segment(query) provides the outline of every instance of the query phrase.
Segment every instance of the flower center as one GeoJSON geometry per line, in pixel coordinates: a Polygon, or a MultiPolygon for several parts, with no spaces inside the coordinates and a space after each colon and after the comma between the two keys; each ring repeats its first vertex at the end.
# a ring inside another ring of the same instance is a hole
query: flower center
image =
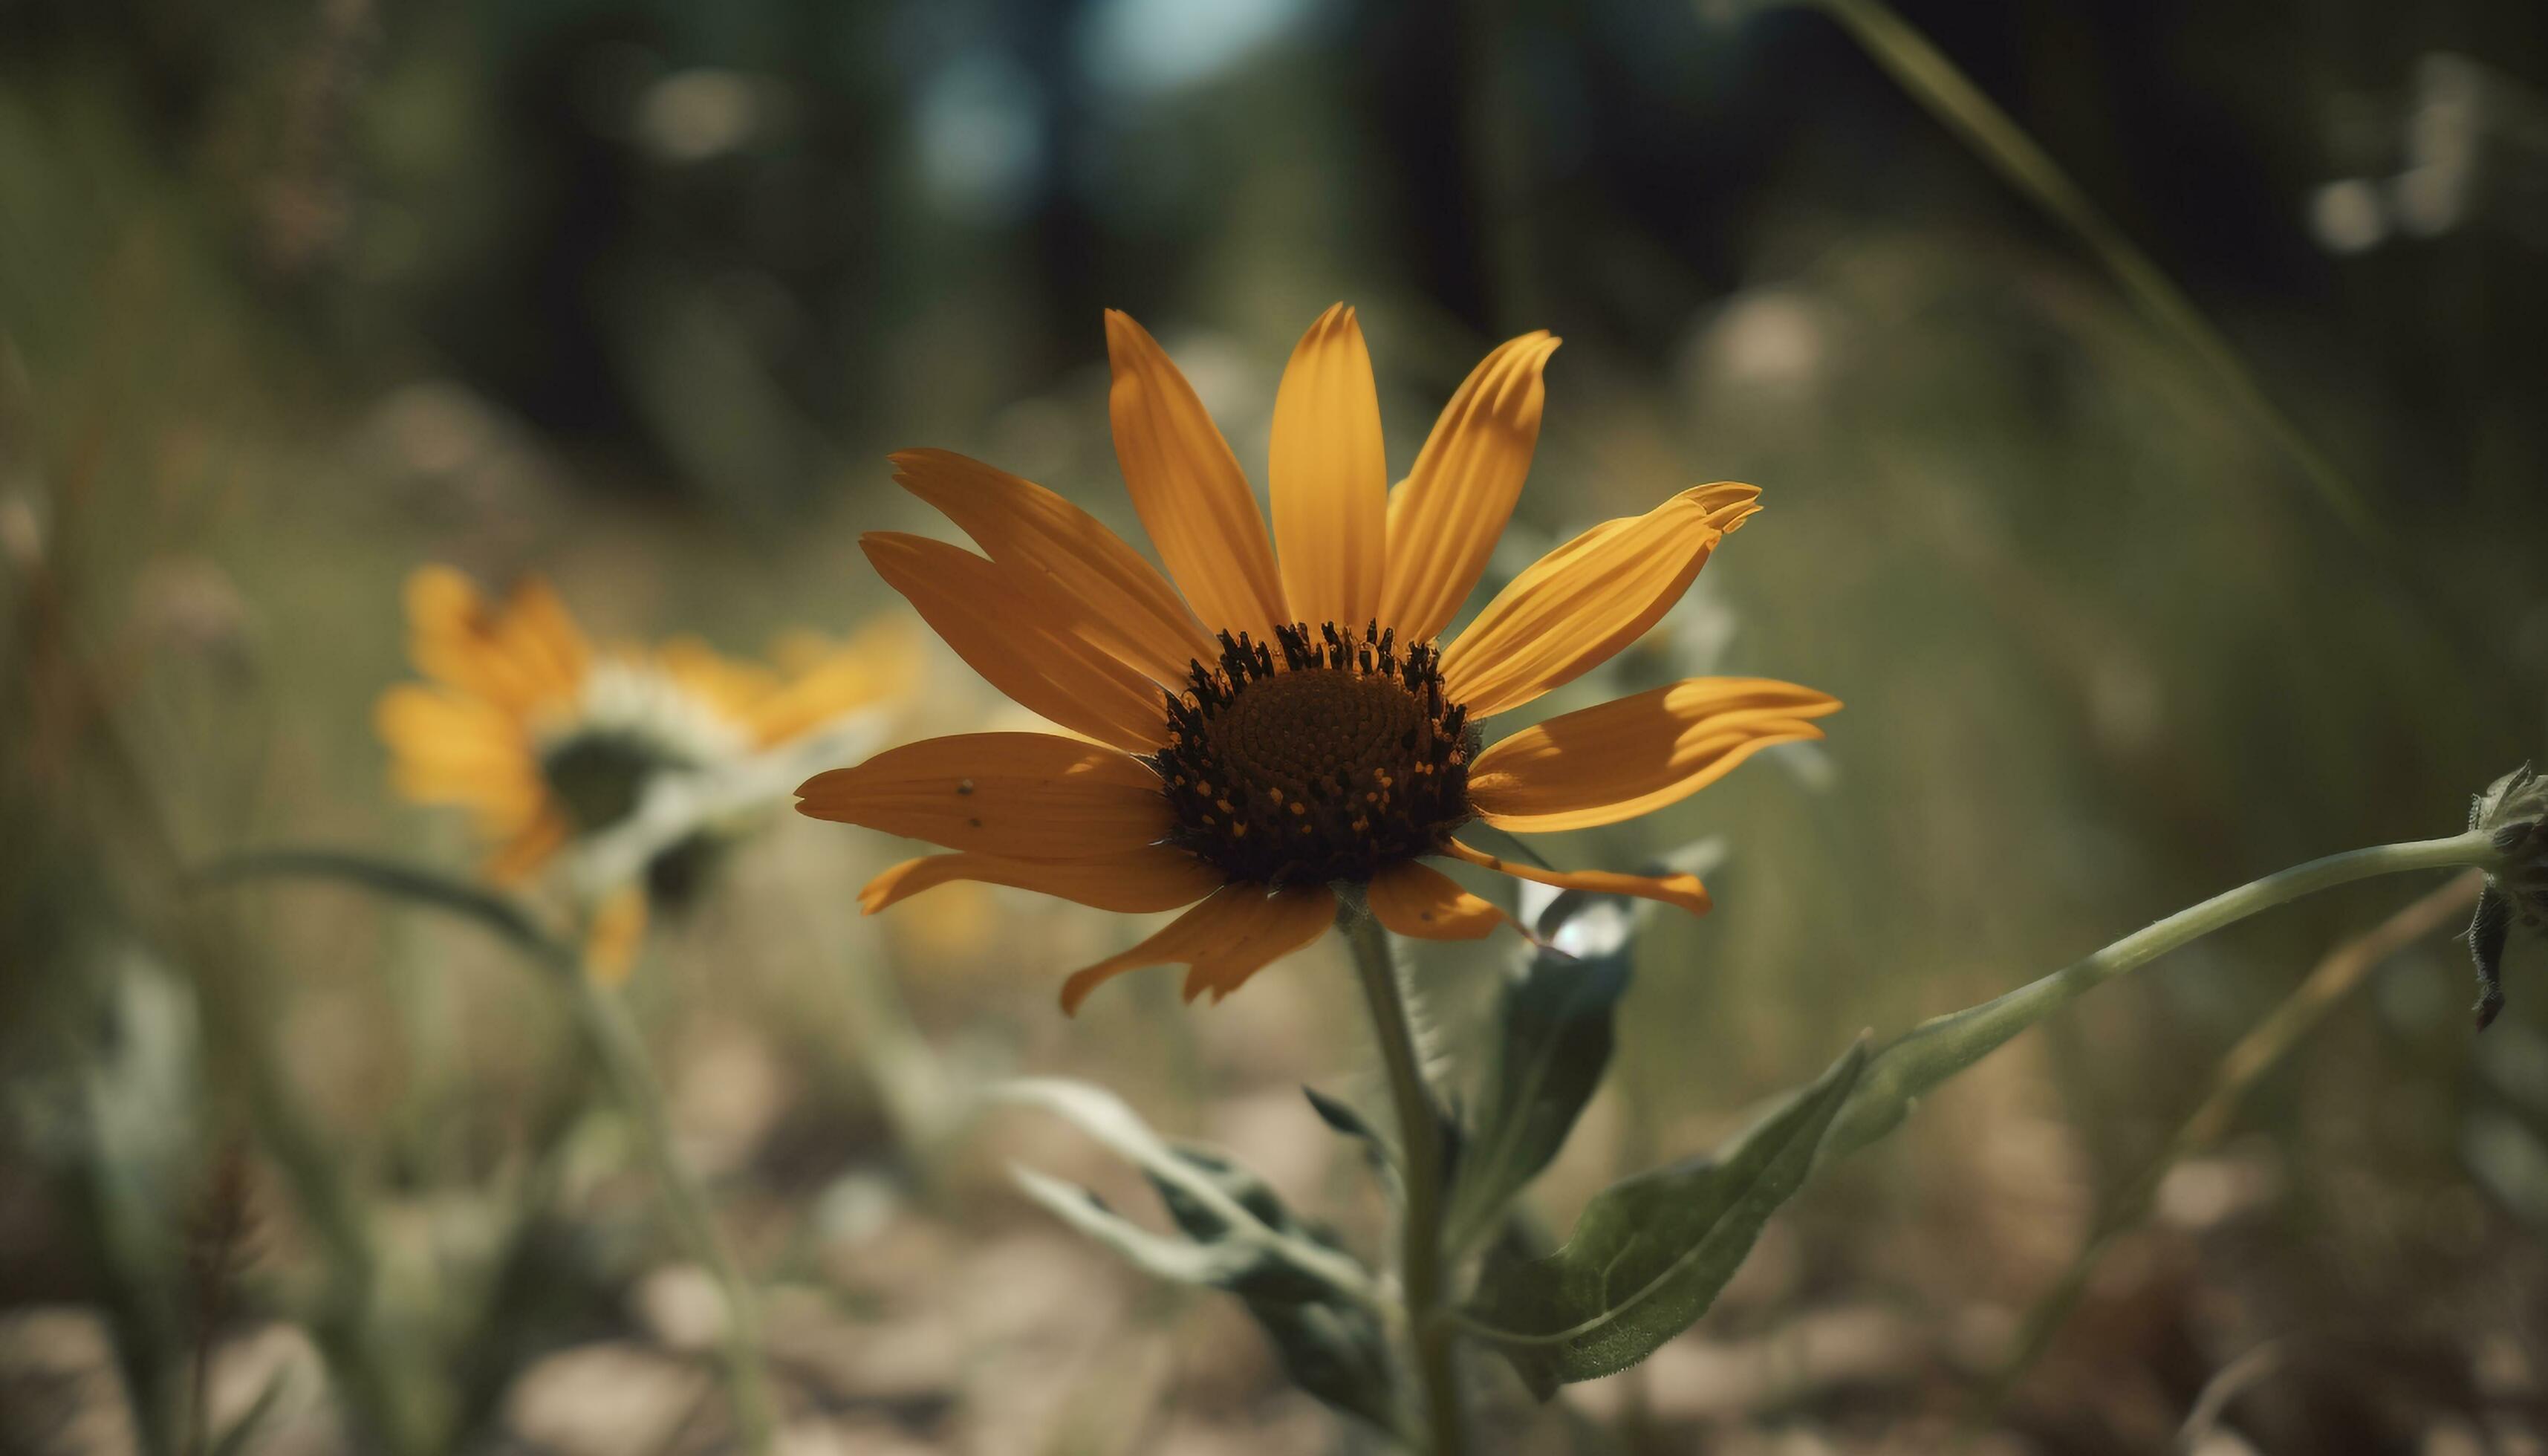
{"type": "Polygon", "coordinates": [[[613,731],[585,731],[562,739],[544,753],[540,770],[552,793],[573,820],[578,833],[594,834],[616,825],[634,812],[652,775],[664,770],[694,767],[686,759],[640,735],[613,731]]]}
{"type": "Polygon", "coordinates": [[[1192,687],[1168,700],[1169,745],[1151,760],[1163,777],[1177,821],[1168,839],[1240,881],[1285,885],[1366,880],[1387,864],[1437,852],[1453,830],[1469,819],[1465,781],[1478,745],[1463,705],[1445,702],[1436,650],[1420,643],[1399,652],[1393,631],[1368,625],[1358,639],[1328,623],[1314,635],[1306,623],[1277,628],[1273,647],[1223,633],[1219,666],[1191,665],[1192,687]]]}

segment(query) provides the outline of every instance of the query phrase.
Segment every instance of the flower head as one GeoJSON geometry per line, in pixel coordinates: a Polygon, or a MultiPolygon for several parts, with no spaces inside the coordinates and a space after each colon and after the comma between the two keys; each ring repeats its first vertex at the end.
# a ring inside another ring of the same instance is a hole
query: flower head
{"type": "Polygon", "coordinates": [[[1492,351],[1445,408],[1405,483],[1388,487],[1373,370],[1353,312],[1338,305],[1315,322],[1294,353],[1276,395],[1269,465],[1273,529],[1193,390],[1151,337],[1123,313],[1107,315],[1114,439],[1133,501],[1176,588],[1122,540],[1054,492],[945,451],[896,454],[897,481],[970,534],[982,554],[918,536],[871,532],[862,543],[878,571],[970,665],[1018,702],[1081,736],[988,732],[920,742],[812,778],[800,788],[802,812],[931,841],[953,851],[893,866],[862,892],[869,912],[953,879],[1012,884],[1130,914],[1192,907],[1149,940],[1068,978],[1065,1010],[1110,976],[1147,963],[1187,964],[1186,996],[1223,995],[1331,923],[1337,881],[1365,885],[1372,914],[1401,935],[1479,939],[1509,917],[1421,862],[1445,856],[1548,884],[1636,894],[1703,912],[1708,902],[1696,876],[1540,870],[1477,851],[1455,837],[1472,820],[1524,834],[1604,825],[1678,801],[1768,745],[1821,736],[1813,721],[1841,705],[1823,692],[1763,679],[1694,678],[1485,741],[1482,723],[1575,680],[1636,640],[1677,601],[1719,542],[1758,509],[1755,488],[1724,482],[1684,491],[1645,514],[1597,525],[1520,574],[1450,643],[1436,642],[1481,577],[1527,474],[1544,404],[1543,369],[1559,341],[1535,331],[1492,351]]]}
{"type": "Polygon", "coordinates": [[[688,638],[650,647],[595,649],[545,583],[525,580],[492,602],[465,575],[428,565],[411,574],[406,590],[410,659],[427,682],[393,685],[377,701],[376,727],[392,755],[392,785],[410,801],[463,808],[489,853],[484,871],[500,884],[526,881],[569,850],[586,850],[608,870],[591,876],[592,949],[605,969],[624,965],[643,928],[647,899],[679,900],[714,852],[721,826],[695,793],[682,797],[682,822],[674,833],[647,833],[646,812],[669,783],[705,781],[827,729],[900,689],[914,656],[896,632],[877,632],[842,645],[805,640],[785,645],[782,668],[731,660],[688,638]]]}

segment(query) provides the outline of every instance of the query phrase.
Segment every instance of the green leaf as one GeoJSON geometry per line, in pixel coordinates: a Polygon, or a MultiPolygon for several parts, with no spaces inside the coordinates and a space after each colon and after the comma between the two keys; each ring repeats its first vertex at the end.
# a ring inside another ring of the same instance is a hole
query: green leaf
{"type": "Polygon", "coordinates": [[[322,849],[279,849],[239,853],[217,861],[200,871],[199,880],[210,887],[260,878],[317,878],[348,884],[470,919],[532,955],[555,961],[572,956],[549,936],[517,901],[490,889],[428,869],[359,853],[322,849]]]}
{"type": "Polygon", "coordinates": [[[1604,1190],[1588,1204],[1568,1241],[1551,1255],[1526,1261],[1491,1253],[1463,1326],[1504,1355],[1531,1389],[1544,1399],[1560,1385],[1612,1374],[1637,1363],[1701,1317],[1747,1255],[1769,1217],[1799,1188],[1813,1165],[1816,1148],[1866,1062],[1864,1038],[1821,1077],[1711,1156],[1642,1173],[1604,1190]]]}
{"type": "Polygon", "coordinates": [[[1355,1107],[1304,1084],[1303,1092],[1317,1116],[1333,1131],[1363,1140],[1377,1159],[1393,1164],[1398,1160],[1395,1148],[1355,1107]]]}
{"type": "Polygon", "coordinates": [[[1613,1015],[1631,980],[1634,913],[1622,897],[1567,893],[1540,914],[1539,934],[1550,943],[1571,940],[1584,955],[1543,946],[1505,989],[1498,1015],[1501,1037],[1489,1076],[1482,1084],[1477,1119],[1463,1142],[1447,1218],[1447,1246],[1463,1253],[1494,1231],[1513,1198],[1553,1160],[1599,1084],[1614,1046],[1613,1015]],[[1570,928],[1593,933],[1568,937],[1570,928]]]}
{"type": "Polygon", "coordinates": [[[1163,1140],[1115,1095],[1091,1085],[1056,1078],[1006,1083],[994,1095],[1054,1110],[1143,1169],[1183,1237],[1151,1231],[1111,1211],[1089,1191],[1027,1169],[1013,1170],[1022,1187],[1034,1200],[1158,1278],[1227,1289],[1246,1303],[1297,1386],[1341,1410],[1394,1429],[1396,1408],[1387,1337],[1376,1311],[1369,1275],[1325,1227],[1295,1217],[1265,1180],[1213,1149],[1163,1140]]]}

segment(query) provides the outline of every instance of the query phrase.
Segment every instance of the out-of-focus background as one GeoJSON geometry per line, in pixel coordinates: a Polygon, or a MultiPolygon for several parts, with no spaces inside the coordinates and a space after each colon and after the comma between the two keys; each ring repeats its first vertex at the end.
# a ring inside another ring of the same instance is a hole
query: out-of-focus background
{"type": "MultiPolygon", "coordinates": [[[[0,1450],[163,1450],[198,1345],[223,1423],[265,1402],[249,1450],[392,1451],[384,1410],[448,1450],[582,1453],[719,1449],[714,1292],[680,1252],[609,1100],[593,1095],[559,991],[480,931],[330,886],[192,887],[188,869],[248,846],[330,844],[468,872],[466,826],[391,795],[371,704],[407,676],[400,584],[419,562],[548,579],[599,638],[699,635],[735,653],[902,611],[858,554],[862,529],[944,529],[890,484],[885,450],[944,445],[1046,483],[1133,532],[1106,426],[1102,308],[1131,310],[1184,365],[1259,482],[1274,381],[1296,334],[1332,299],[1357,305],[1378,365],[1394,473],[1476,357],[1530,327],[1560,332],[1541,447],[1501,573],[1569,532],[1710,478],[1758,482],[1768,504],[1604,691],[1714,670],[1791,678],[1845,698],[1826,745],[1771,755],[1665,814],[1553,845],[1560,863],[1617,864],[1717,836],[1716,914],[1650,934],[1610,1080],[1536,1201],[1555,1228],[1610,1177],[1696,1150],[1848,1043],[1987,997],[2210,891],[2324,851],[2456,831],[2470,792],[2548,744],[2548,12],[2535,5],[1907,3],[1903,16],[2001,103],[2224,335],[2324,473],[1822,11],[1642,0],[1391,6],[1342,0],[428,5],[382,0],[16,0],[0,19],[0,1450]],[[188,1273],[227,1175],[253,1227],[217,1299],[188,1273]]],[[[1987,1061],[1786,1212],[1714,1313],[1646,1366],[1532,1408],[1500,1370],[1498,1439],[1523,1452],[2331,1452],[2536,1453],[2548,1432],[2548,977],[2517,936],[2503,1021],[2473,1039],[2466,951],[2440,931],[2381,964],[2138,1200],[2133,1195],[2246,1035],[2331,951],[2433,886],[2389,881],[2289,908],[2100,992],[1987,1061]],[[2084,1280],[2039,1358],[2014,1353],[2072,1274],[2084,1280]]],[[[1136,934],[1118,916],[963,885],[862,922],[851,891],[908,846],[776,814],[647,947],[628,991],[670,1091],[672,1124],[767,1296],[791,1451],[1320,1452],[1373,1447],[1285,1383],[1234,1302],[1154,1287],[1016,1195],[1011,1160],[1093,1182],[1144,1219],[1140,1186],[1058,1125],[1010,1109],[918,1151],[860,1029],[897,991],[951,1078],[1061,1071],[1113,1085],[1161,1128],[1223,1144],[1369,1249],[1382,1210],[1353,1154],[1307,1114],[1300,1084],[1368,1098],[1370,1058],[1334,947],[1314,948],[1211,1011],[1180,1008],[1171,971],[1135,975],[1063,1021],[1055,978],[1136,934]]],[[[894,738],[1018,719],[936,647],[894,738]]],[[[1427,961],[1447,981],[1493,976],[1495,950],[1427,961]]]]}

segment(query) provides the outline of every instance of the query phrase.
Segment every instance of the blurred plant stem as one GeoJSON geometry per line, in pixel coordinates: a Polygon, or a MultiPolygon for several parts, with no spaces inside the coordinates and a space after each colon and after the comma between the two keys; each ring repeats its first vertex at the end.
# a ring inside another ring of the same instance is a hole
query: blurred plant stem
{"type": "Polygon", "coordinates": [[[2487,831],[2475,830],[2448,838],[2378,846],[2330,856],[2273,873],[2172,914],[2065,967],[1990,1001],[1923,1023],[1876,1053],[1834,1122],[1818,1155],[1818,1164],[1845,1156],[1888,1135],[1906,1118],[1916,1100],[2085,991],[2172,951],[2258,913],[2321,889],[2376,876],[2437,868],[2496,865],[2502,859],[2487,831]]]}
{"type": "Polygon", "coordinates": [[[2300,985],[2223,1057],[2210,1091],[2164,1148],[2110,1204],[2074,1260],[2027,1315],[2006,1360],[1962,1424],[1968,1440],[1993,1427],[2018,1386],[2048,1348],[2077,1303],[2097,1265],[2119,1237],[2145,1218],[2167,1173],[2179,1162],[2217,1145],[2229,1132],[2231,1119],[2251,1088],[2374,971],[2404,948],[2465,917],[2476,900],[2485,876],[2471,869],[2415,900],[2368,932],[2340,945],[2321,959],[2300,985]]]}
{"type": "Polygon", "coordinates": [[[1467,1431],[1454,1345],[1455,1330],[1446,1317],[1446,1271],[1442,1245],[1445,1157],[1443,1119],[1424,1077],[1405,990],[1386,932],[1358,893],[1340,889],[1339,925],[1350,948],[1370,1012],[1399,1126],[1403,1172],[1401,1291],[1430,1456],[1459,1456],[1467,1450],[1467,1431]]]}
{"type": "Polygon", "coordinates": [[[661,1194],[689,1252],[717,1282],[726,1308],[721,1344],[741,1449],[762,1456],[774,1449],[774,1411],[763,1356],[758,1301],[702,1188],[680,1160],[662,1090],[641,1036],[620,997],[578,964],[570,968],[577,1015],[615,1097],[635,1125],[642,1147],[661,1194]]]}
{"type": "Polygon", "coordinates": [[[1881,0],[1792,0],[1828,13],[1909,94],[2012,185],[2080,239],[2138,308],[2195,359],[2241,412],[2262,429],[2290,459],[2346,528],[2365,543],[2377,544],[2379,530],[2361,491],[2264,391],[2231,345],[2185,293],[2126,234],[2011,117],[1988,98],[1955,63],[1881,0]]]}
{"type": "MultiPolygon", "coordinates": [[[[114,707],[118,702],[74,624],[68,593],[46,559],[22,563],[26,675],[80,754],[77,795],[131,854],[136,882],[128,889],[158,943],[188,974],[205,1031],[211,1097],[242,1104],[256,1140],[275,1161],[324,1255],[326,1275],[312,1329],[381,1448],[393,1456],[418,1456],[440,1446],[447,1412],[441,1400],[383,1323],[378,1304],[380,1260],[369,1213],[343,1173],[344,1162],[288,1077],[270,1034],[277,1021],[263,976],[228,918],[190,902],[193,883],[169,806],[114,707]]],[[[144,1429],[164,1426],[155,1411],[144,1411],[144,1429]]],[[[136,1400],[154,1403],[161,1393],[136,1390],[136,1400]]]]}

